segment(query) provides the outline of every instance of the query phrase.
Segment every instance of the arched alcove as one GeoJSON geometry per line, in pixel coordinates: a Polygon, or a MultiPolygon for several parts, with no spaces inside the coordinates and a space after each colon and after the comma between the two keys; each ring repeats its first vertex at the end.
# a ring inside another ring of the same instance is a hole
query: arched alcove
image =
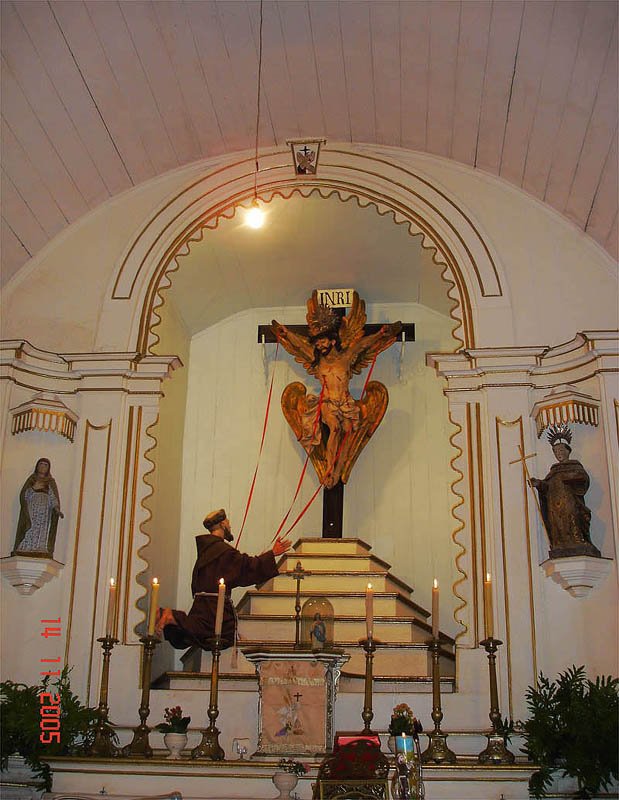
{"type": "MultiPolygon", "coordinates": [[[[149,573],[164,575],[163,586],[175,581],[176,595],[167,601],[183,608],[190,602],[189,581],[194,555],[193,537],[200,533],[201,519],[212,508],[225,506],[238,532],[254,468],[270,378],[275,382],[266,440],[243,543],[249,553],[266,549],[293,496],[304,454],[284,421],[278,401],[285,384],[297,379],[312,387],[316,382],[282,350],[258,344],[257,327],[276,317],[285,323],[305,322],[305,302],[314,287],[353,286],[367,302],[369,322],[401,320],[417,324],[416,342],[396,344],[379,358],[373,376],[388,385],[391,402],[385,419],[356,466],[345,489],[344,535],[369,542],[378,556],[395,565],[395,574],[415,587],[417,603],[428,605],[432,578],[438,576],[444,589],[444,628],[455,635],[460,629],[451,615],[460,601],[448,590],[463,578],[455,562],[460,550],[451,537],[458,525],[451,512],[460,500],[452,493],[453,432],[440,379],[424,365],[426,351],[454,352],[462,346],[458,292],[447,265],[410,222],[349,195],[313,189],[278,194],[266,205],[266,225],[257,231],[245,226],[243,209],[219,218],[216,226],[204,228],[184,246],[161,281],[149,339],[152,354],[178,353],[186,366],[165,384],[158,423],[148,430],[154,444],[148,455],[155,467],[147,479],[154,489],[146,504],[153,516],[142,528],[152,538],[140,554],[150,565],[149,573]]],[[[292,536],[320,536],[322,511],[319,497],[292,536]]],[[[315,475],[308,474],[291,521],[317,485],[315,475]]],[[[353,396],[360,396],[364,374],[351,383],[353,396]]]]}

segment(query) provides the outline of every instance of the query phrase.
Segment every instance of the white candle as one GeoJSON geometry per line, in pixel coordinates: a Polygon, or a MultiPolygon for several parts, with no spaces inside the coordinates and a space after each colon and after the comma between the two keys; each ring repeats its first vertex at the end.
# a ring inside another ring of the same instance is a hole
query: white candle
{"type": "Polygon", "coordinates": [[[433,639],[439,639],[439,593],[438,582],[436,578],[434,578],[432,592],[432,635],[433,639]]]}
{"type": "Polygon", "coordinates": [[[155,626],[155,622],[158,605],[159,582],[156,577],[152,579],[151,587],[150,602],[148,625],[147,632],[150,637],[154,634],[155,626]]]}
{"type": "Polygon", "coordinates": [[[113,636],[114,623],[116,603],[116,587],[114,578],[110,578],[106,624],[105,633],[107,637],[113,636]]]}
{"type": "Polygon", "coordinates": [[[373,598],[374,594],[372,584],[368,583],[366,591],[365,605],[366,611],[366,633],[368,639],[372,638],[373,630],[373,598]]]}
{"type": "Polygon", "coordinates": [[[220,578],[219,582],[218,591],[216,615],[215,628],[215,636],[218,637],[221,635],[223,620],[225,593],[226,586],[223,578],[220,578]]]}
{"type": "Polygon", "coordinates": [[[491,576],[489,572],[486,575],[486,579],[484,582],[484,624],[485,638],[489,639],[493,638],[493,611],[492,588],[491,576]]]}

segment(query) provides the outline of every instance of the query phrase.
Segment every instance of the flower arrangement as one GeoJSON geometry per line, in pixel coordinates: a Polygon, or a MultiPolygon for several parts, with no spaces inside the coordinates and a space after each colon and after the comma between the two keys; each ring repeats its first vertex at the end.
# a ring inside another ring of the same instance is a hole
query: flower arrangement
{"type": "Polygon", "coordinates": [[[300,762],[293,759],[288,759],[282,758],[278,763],[278,768],[282,771],[300,776],[307,773],[307,767],[300,762]]]}
{"type": "Polygon", "coordinates": [[[402,703],[395,706],[393,709],[389,725],[388,731],[391,736],[395,736],[408,735],[412,736],[422,731],[422,725],[415,717],[410,707],[406,703],[402,703]]]}
{"type": "Polygon", "coordinates": [[[156,726],[156,730],[163,733],[186,733],[191,718],[189,716],[183,717],[182,707],[177,706],[172,708],[165,708],[164,715],[165,722],[161,723],[156,726]]]}

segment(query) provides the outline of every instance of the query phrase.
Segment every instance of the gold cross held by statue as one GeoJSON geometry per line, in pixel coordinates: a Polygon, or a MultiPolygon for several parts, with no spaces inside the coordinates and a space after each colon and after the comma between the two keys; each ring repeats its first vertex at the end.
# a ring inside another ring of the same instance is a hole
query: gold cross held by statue
{"type": "Polygon", "coordinates": [[[531,478],[526,461],[532,457],[537,456],[535,452],[525,456],[522,447],[518,444],[518,450],[520,454],[520,458],[510,461],[509,464],[522,463],[523,475],[526,484],[531,488],[543,527],[548,535],[548,532],[542,512],[538,495],[531,483],[531,478]]]}

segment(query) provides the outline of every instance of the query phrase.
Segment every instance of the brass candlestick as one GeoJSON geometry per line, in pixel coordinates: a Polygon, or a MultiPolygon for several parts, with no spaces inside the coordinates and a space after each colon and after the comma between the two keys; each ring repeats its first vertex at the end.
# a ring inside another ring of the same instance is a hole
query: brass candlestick
{"type": "Polygon", "coordinates": [[[103,660],[99,702],[97,710],[98,716],[94,740],[88,751],[87,755],[106,758],[120,756],[119,748],[114,744],[115,735],[110,726],[108,718],[109,709],[108,702],[109,667],[112,649],[119,640],[110,635],[107,635],[96,640],[101,643],[103,651],[103,660]]]}
{"type": "Polygon", "coordinates": [[[431,715],[434,725],[434,730],[428,734],[429,743],[427,748],[422,754],[421,758],[424,763],[433,762],[437,764],[454,764],[457,759],[456,755],[447,745],[447,734],[441,731],[440,724],[443,718],[441,703],[440,682],[440,667],[439,663],[440,649],[439,638],[434,638],[428,643],[432,656],[432,674],[433,708],[431,715]]]}
{"type": "Polygon", "coordinates": [[[139,756],[149,758],[154,754],[149,742],[150,727],[145,724],[150,712],[149,702],[150,690],[152,661],[155,648],[161,641],[158,637],[148,634],[139,640],[143,644],[142,657],[142,686],[141,703],[139,709],[140,725],[134,728],[133,740],[122,749],[122,756],[127,757],[139,756]]]}
{"type": "Polygon", "coordinates": [[[490,692],[490,711],[489,715],[492,725],[492,730],[487,735],[488,745],[478,756],[479,763],[492,765],[511,764],[516,760],[513,753],[507,749],[504,736],[501,732],[501,716],[499,708],[496,672],[496,653],[502,641],[495,639],[491,636],[480,642],[488,653],[490,692]]]}
{"type": "Polygon", "coordinates": [[[366,665],[365,674],[365,683],[364,706],[362,716],[364,723],[363,733],[368,734],[372,732],[370,726],[372,720],[374,716],[372,706],[372,684],[373,680],[372,665],[374,653],[377,648],[377,642],[371,635],[367,638],[359,641],[365,652],[366,665]]]}
{"type": "Polygon", "coordinates": [[[207,713],[210,721],[208,728],[201,730],[202,738],[199,744],[191,751],[192,759],[209,759],[215,761],[224,760],[225,754],[218,741],[219,731],[215,725],[215,721],[219,713],[218,706],[218,679],[221,644],[221,636],[216,636],[212,641],[212,662],[210,692],[210,699],[207,713]]]}

